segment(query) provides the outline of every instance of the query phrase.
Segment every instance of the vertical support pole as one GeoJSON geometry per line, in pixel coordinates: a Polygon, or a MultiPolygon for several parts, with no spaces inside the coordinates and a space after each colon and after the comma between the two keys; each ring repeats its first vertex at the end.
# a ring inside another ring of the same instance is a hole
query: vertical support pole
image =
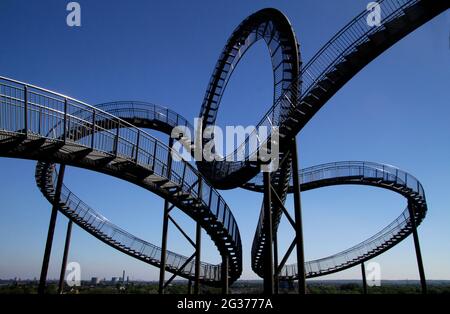
{"type": "Polygon", "coordinates": [[[279,266],[278,257],[278,248],[277,235],[277,231],[274,231],[273,234],[273,253],[274,259],[273,257],[274,263],[274,293],[277,294],[279,293],[279,281],[278,264],[279,266]]]}
{"type": "Polygon", "coordinates": [[[272,228],[271,197],[271,191],[270,172],[263,172],[264,190],[264,232],[265,236],[264,263],[264,294],[268,295],[272,295],[274,291],[274,285],[273,250],[272,243],[273,245],[272,228]]]}
{"type": "MultiPolygon", "coordinates": [[[[137,163],[138,161],[139,153],[140,137],[140,133],[141,133],[140,129],[138,129],[137,136],[137,140],[136,140],[134,162],[137,163]]],[[[171,143],[172,139],[171,137],[169,140],[169,147],[172,147],[171,143]]],[[[169,150],[169,155],[171,154],[169,150]]]]}
{"type": "Polygon", "coordinates": [[[198,188],[197,197],[198,205],[197,209],[196,230],[195,253],[195,271],[194,290],[194,294],[199,294],[200,290],[200,277],[201,255],[201,233],[202,229],[200,224],[200,220],[202,219],[201,213],[202,199],[202,179],[199,175],[198,180],[198,188]]]}
{"type": "Polygon", "coordinates": [[[415,211],[412,203],[409,199],[408,202],[408,208],[410,216],[410,220],[413,233],[413,237],[415,248],[416,256],[418,267],[421,285],[422,294],[426,294],[427,292],[427,286],[425,274],[423,264],[420,245],[417,230],[417,226],[415,220],[415,211]]]}
{"type": "Polygon", "coordinates": [[[294,202],[296,234],[297,265],[298,272],[298,276],[299,294],[306,294],[306,281],[304,265],[305,263],[304,255],[303,238],[302,215],[301,209],[300,188],[299,171],[297,149],[296,141],[295,136],[292,140],[290,152],[292,157],[292,170],[294,193],[294,202]]]}
{"type": "MultiPolygon", "coordinates": [[[[167,199],[164,202],[163,226],[162,234],[161,257],[160,273],[159,282],[159,288],[158,290],[159,294],[164,294],[165,269],[166,267],[167,243],[168,228],[169,218],[169,210],[170,204],[167,199]]],[[[168,172],[168,176],[170,176],[172,160],[170,151],[169,150],[167,160],[168,172]]],[[[171,148],[173,145],[173,140],[170,136],[169,141],[169,147],[171,148]]]]}
{"type": "Polygon", "coordinates": [[[229,267],[229,260],[228,256],[223,256],[222,259],[221,275],[222,283],[222,294],[228,294],[229,292],[229,279],[228,275],[229,267]]]}
{"type": "Polygon", "coordinates": [[[64,144],[66,143],[67,135],[67,123],[68,115],[67,117],[68,105],[68,101],[66,97],[64,100],[64,108],[63,125],[63,140],[64,144]]]}
{"type": "Polygon", "coordinates": [[[119,137],[120,135],[120,120],[117,120],[116,133],[114,140],[114,145],[113,150],[114,148],[114,154],[116,158],[118,154],[119,137]]]}
{"type": "Polygon", "coordinates": [[[199,294],[200,274],[200,269],[201,263],[200,265],[201,251],[201,228],[200,223],[201,222],[197,221],[196,226],[196,238],[195,265],[195,271],[194,290],[194,294],[199,294]]]}
{"type": "Polygon", "coordinates": [[[92,115],[92,125],[91,134],[92,132],[91,139],[91,149],[94,149],[95,142],[96,122],[96,110],[93,110],[92,115]]]}
{"type": "Polygon", "coordinates": [[[188,283],[188,293],[189,295],[192,294],[192,282],[189,278],[188,283]]]}
{"type": "Polygon", "coordinates": [[[25,136],[28,137],[28,89],[27,85],[24,85],[24,126],[25,136]]]}
{"type": "Polygon", "coordinates": [[[64,287],[64,279],[66,271],[67,262],[70,245],[71,237],[72,226],[73,222],[69,219],[68,223],[67,228],[65,243],[63,257],[60,274],[59,283],[58,294],[62,294],[64,287]]]}
{"type": "Polygon", "coordinates": [[[368,293],[367,286],[366,274],[364,262],[362,262],[361,265],[362,278],[363,290],[363,294],[367,294],[368,293]]]}
{"type": "Polygon", "coordinates": [[[61,192],[65,169],[65,165],[61,163],[58,175],[58,179],[56,187],[54,199],[47,237],[42,267],[40,276],[40,280],[38,288],[38,294],[44,294],[45,292],[46,280],[47,276],[49,263],[52,247],[54,233],[56,222],[61,192]]]}

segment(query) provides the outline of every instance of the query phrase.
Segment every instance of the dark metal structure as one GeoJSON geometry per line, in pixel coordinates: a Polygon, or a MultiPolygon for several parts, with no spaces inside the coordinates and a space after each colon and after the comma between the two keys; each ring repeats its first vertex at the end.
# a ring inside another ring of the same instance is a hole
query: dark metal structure
{"type": "Polygon", "coordinates": [[[368,293],[367,288],[366,272],[364,262],[362,262],[361,265],[362,280],[363,290],[363,294],[367,294],[368,293]]]}
{"type": "MultiPolygon", "coordinates": [[[[260,172],[262,163],[253,159],[261,147],[251,148],[248,137],[233,154],[244,148],[246,155],[244,161],[199,161],[196,168],[181,158],[172,160],[172,139],[167,146],[142,129],[151,128],[170,135],[174,127],[183,125],[195,135],[195,131],[185,118],[170,110],[157,105],[131,101],[108,103],[93,107],[64,95],[0,76],[0,156],[37,160],[36,182],[45,197],[53,205],[39,288],[40,293],[44,292],[57,211],[61,212],[70,219],[68,227],[59,290],[63,291],[63,280],[73,222],[100,240],[122,252],[147,263],[161,268],[159,293],[177,276],[188,278],[190,292],[193,281],[194,293],[199,293],[201,284],[222,287],[222,292],[227,293],[229,285],[240,277],[242,270],[242,247],[238,226],[231,211],[216,189],[242,187],[255,192],[265,192],[251,253],[252,269],[264,279],[264,293],[277,293],[279,280],[299,280],[299,293],[306,293],[305,279],[332,273],[361,264],[365,288],[364,262],[391,248],[412,233],[414,238],[422,290],[426,293],[426,284],[417,230],[428,209],[422,184],[411,175],[392,166],[368,162],[339,162],[315,166],[300,170],[295,137],[320,108],[347,82],[365,66],[396,42],[449,7],[446,1],[418,0],[380,0],[379,4],[383,13],[382,25],[373,27],[366,23],[366,10],[358,15],[321,48],[307,64],[302,67],[297,39],[288,19],[276,9],[264,9],[252,14],[237,27],[227,42],[215,67],[204,98],[200,114],[203,129],[215,123],[221,99],[232,73],[248,49],[259,40],[263,40],[268,48],[274,75],[274,101],[257,126],[279,127],[279,168],[273,172],[260,172]],[[341,184],[362,184],[391,190],[405,197],[408,203],[406,210],[391,224],[367,240],[343,252],[317,260],[305,262],[304,253],[300,191],[341,184]],[[142,187],[165,199],[161,248],[137,237],[116,226],[77,197],[63,182],[65,165],[80,167],[111,175],[142,187]],[[167,250],[167,236],[170,221],[193,246],[196,251],[190,256],[184,256],[167,250]],[[211,237],[223,259],[218,265],[200,262],[202,228],[211,237]],[[295,238],[279,262],[277,228],[283,215],[295,230],[295,238]],[[195,242],[190,238],[169,214],[176,206],[195,221],[196,230],[195,242]],[[294,219],[284,204],[289,192],[294,195],[294,219]],[[286,265],[287,259],[296,247],[296,264],[286,265]],[[165,270],[173,274],[166,282],[165,270]],[[58,174],[55,163],[62,164],[58,174]]],[[[187,141],[181,133],[178,140],[187,141]]],[[[270,142],[271,132],[264,141],[270,142]]]]}

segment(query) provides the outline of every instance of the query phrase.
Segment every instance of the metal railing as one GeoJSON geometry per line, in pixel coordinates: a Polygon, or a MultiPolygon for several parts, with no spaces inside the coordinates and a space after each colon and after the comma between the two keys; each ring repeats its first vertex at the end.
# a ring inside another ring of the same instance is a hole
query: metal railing
{"type": "MultiPolygon", "coordinates": [[[[421,0],[381,0],[377,2],[380,7],[382,14],[381,22],[379,26],[370,26],[367,22],[368,11],[364,10],[338,32],[323,46],[301,70],[300,78],[302,81],[302,90],[295,102],[287,98],[282,94],[257,125],[259,126],[270,126],[274,125],[281,126],[287,121],[290,115],[281,115],[278,121],[273,119],[274,115],[273,112],[289,106],[289,104],[296,104],[296,108],[291,109],[303,112],[309,112],[308,104],[302,102],[319,83],[326,78],[327,74],[335,70],[337,65],[346,61],[345,57],[354,52],[358,46],[370,40],[370,36],[385,29],[385,25],[389,22],[403,15],[406,9],[415,5],[421,0]]],[[[258,263],[256,259],[256,252],[261,249],[263,238],[264,236],[261,231],[264,222],[263,211],[261,211],[257,228],[252,248],[252,259],[258,263]]],[[[253,178],[252,183],[255,188],[262,184],[262,176],[253,178]]],[[[406,177],[406,181],[410,188],[418,181],[410,180],[406,177]]],[[[312,115],[309,114],[300,126],[299,131],[312,115]]],[[[419,185],[419,194],[423,195],[423,189],[419,185]]],[[[289,138],[296,134],[283,134],[289,138]]],[[[311,171],[310,176],[315,175],[311,171]]],[[[243,145],[248,144],[244,141],[243,145]]],[[[319,102],[319,106],[323,105],[319,102]]]]}
{"type": "MultiPolygon", "coordinates": [[[[181,188],[182,192],[190,194],[193,198],[198,200],[224,229],[231,240],[238,260],[231,259],[231,263],[241,263],[241,239],[236,221],[228,206],[220,195],[197,170],[179,156],[177,152],[144,131],[100,109],[96,108],[74,99],[51,91],[0,76],[0,130],[6,131],[13,134],[39,138],[45,138],[51,141],[64,143],[94,150],[107,156],[125,159],[149,170],[155,175],[168,179],[181,188]],[[179,157],[173,160],[169,173],[166,163],[169,152],[179,157]],[[200,186],[196,183],[200,181],[201,193],[194,186],[200,186]]],[[[221,235],[218,241],[224,241],[221,235]]],[[[242,265],[235,265],[240,269],[242,265]]]]}
{"type": "MultiPolygon", "coordinates": [[[[421,184],[415,177],[404,171],[390,165],[361,161],[344,161],[324,164],[302,169],[299,174],[302,186],[312,185],[317,186],[330,185],[329,181],[338,182],[373,185],[393,189],[415,201],[418,210],[415,219],[419,224],[425,216],[427,210],[425,193],[421,184]]],[[[378,254],[386,245],[390,245],[404,235],[409,227],[410,215],[407,207],[396,220],[368,239],[344,251],[331,256],[305,263],[306,274],[310,277],[328,272],[332,272],[356,263],[361,260],[378,254]]],[[[259,220],[252,248],[253,266],[259,265],[258,252],[262,252],[261,238],[264,238],[262,226],[264,219],[262,210],[259,220]]],[[[291,277],[296,275],[297,265],[285,265],[279,275],[291,277]]],[[[289,191],[292,192],[292,183],[289,191]]]]}
{"type": "MultiPolygon", "coordinates": [[[[403,14],[403,10],[414,5],[421,0],[380,0],[378,3],[381,9],[382,15],[380,26],[369,26],[366,20],[368,11],[363,11],[358,15],[330,39],[312,58],[307,64],[302,67],[299,79],[302,83],[302,89],[297,100],[290,99],[287,95],[287,91],[298,87],[290,87],[278,98],[258,123],[256,127],[264,126],[268,128],[269,132],[266,141],[270,140],[272,130],[271,126],[282,126],[284,122],[288,119],[290,115],[282,114],[276,114],[282,112],[284,108],[297,109],[294,104],[302,111],[300,104],[302,99],[330,72],[334,69],[336,65],[344,61],[346,56],[353,52],[357,46],[369,40],[369,36],[383,29],[385,24],[403,14]]],[[[250,151],[249,139],[256,134],[250,134],[237,150],[247,151],[251,152],[246,156],[247,160],[257,151],[250,151]]],[[[243,163],[240,165],[236,163],[228,166],[230,171],[238,167],[242,167],[243,163]]]]}
{"type": "MultiPolygon", "coordinates": [[[[135,236],[112,223],[105,217],[96,211],[84,202],[63,184],[62,186],[60,202],[65,204],[60,208],[63,212],[85,228],[90,229],[95,232],[96,236],[115,246],[120,248],[129,254],[150,262],[155,265],[159,266],[161,259],[161,248],[135,236]]],[[[217,265],[201,262],[200,277],[206,281],[220,281],[221,271],[221,264],[217,265]]],[[[57,171],[52,168],[46,182],[37,183],[46,196],[52,203],[54,200],[54,188],[57,182],[57,171]],[[51,184],[51,187],[42,185],[46,183],[51,184]]],[[[175,271],[179,270],[181,266],[190,258],[168,250],[166,254],[166,267],[170,270],[175,271]]],[[[185,276],[194,277],[195,269],[195,258],[186,265],[181,273],[185,276]]],[[[45,167],[38,167],[37,172],[41,171],[45,167]]]]}
{"type": "Polygon", "coordinates": [[[95,107],[116,116],[119,116],[124,119],[127,118],[132,119],[139,118],[151,121],[158,121],[172,128],[179,126],[183,126],[189,129],[192,137],[194,134],[194,128],[190,122],[178,113],[163,106],[151,103],[139,101],[117,101],[113,102],[109,102],[95,105],[95,107]]]}

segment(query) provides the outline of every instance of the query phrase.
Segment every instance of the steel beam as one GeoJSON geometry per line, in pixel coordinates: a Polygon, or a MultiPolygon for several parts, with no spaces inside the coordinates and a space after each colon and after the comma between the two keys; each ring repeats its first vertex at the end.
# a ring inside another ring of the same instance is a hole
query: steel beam
{"type": "Polygon", "coordinates": [[[368,293],[367,286],[366,274],[364,262],[362,262],[361,265],[362,278],[363,290],[363,294],[367,294],[368,293]]]}
{"type": "Polygon", "coordinates": [[[274,230],[273,235],[273,245],[274,265],[274,293],[277,294],[279,293],[279,284],[278,259],[278,249],[277,232],[278,231],[274,230]]]}
{"type": "Polygon", "coordinates": [[[194,294],[199,294],[200,276],[200,270],[201,262],[200,264],[201,252],[201,226],[199,221],[197,219],[196,226],[196,240],[195,261],[195,269],[194,290],[194,294]]]}
{"type": "Polygon", "coordinates": [[[221,275],[222,285],[222,294],[228,294],[229,292],[229,260],[228,256],[223,256],[222,259],[221,275]]]}
{"type": "Polygon", "coordinates": [[[291,152],[292,162],[293,189],[295,217],[295,222],[296,226],[295,230],[296,234],[297,263],[298,275],[299,294],[306,294],[306,279],[304,266],[305,262],[304,255],[303,238],[302,215],[301,209],[300,188],[299,171],[297,150],[297,146],[295,136],[292,140],[290,152],[291,152]]]}
{"type": "Polygon", "coordinates": [[[417,226],[414,217],[415,217],[415,213],[414,206],[410,200],[408,200],[408,208],[410,216],[410,221],[413,233],[413,237],[418,267],[421,285],[422,294],[426,294],[427,292],[427,286],[425,274],[423,264],[419,239],[417,230],[417,226]]]}
{"type": "Polygon", "coordinates": [[[66,270],[68,256],[70,245],[71,238],[72,226],[73,222],[69,219],[67,226],[67,229],[65,243],[63,256],[59,281],[58,294],[62,294],[64,287],[64,281],[66,270]]]}
{"type": "Polygon", "coordinates": [[[179,275],[183,272],[184,268],[190,263],[195,256],[195,253],[189,257],[182,265],[179,269],[176,270],[173,274],[164,284],[164,288],[168,287],[171,282],[179,275]]]}
{"type": "MultiPolygon", "coordinates": [[[[165,269],[166,267],[167,244],[168,230],[169,216],[170,208],[170,204],[166,198],[164,201],[163,226],[162,231],[161,258],[160,273],[159,279],[159,283],[158,292],[160,294],[164,294],[165,269]]],[[[171,166],[172,162],[170,151],[168,153],[167,161],[168,173],[168,177],[170,177],[171,166]]],[[[173,147],[173,139],[171,136],[169,139],[169,147],[173,147]]]]}
{"type": "Polygon", "coordinates": [[[28,137],[28,86],[26,85],[24,85],[24,101],[23,99],[24,105],[24,124],[25,136],[28,137]]]}
{"type": "Polygon", "coordinates": [[[271,200],[271,191],[270,172],[263,172],[264,192],[264,225],[263,225],[265,237],[264,262],[264,294],[268,295],[272,295],[274,292],[274,279],[273,256],[273,249],[272,245],[273,243],[272,230],[273,228],[272,223],[271,200]]]}
{"type": "Polygon", "coordinates": [[[46,243],[42,266],[41,270],[39,286],[38,287],[38,294],[45,294],[45,289],[48,270],[53,241],[54,233],[56,222],[59,205],[65,169],[65,165],[61,164],[60,166],[55,193],[52,209],[49,226],[46,243]]]}

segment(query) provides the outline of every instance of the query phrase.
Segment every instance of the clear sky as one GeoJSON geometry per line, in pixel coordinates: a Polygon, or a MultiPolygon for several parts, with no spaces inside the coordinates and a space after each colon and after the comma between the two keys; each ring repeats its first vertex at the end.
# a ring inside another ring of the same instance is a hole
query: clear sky
{"type": "MultiPolygon", "coordinates": [[[[143,100],[165,105],[191,120],[198,115],[208,81],[221,50],[232,31],[246,16],[264,7],[274,7],[283,11],[291,21],[301,44],[302,59],[305,63],[338,30],[367,6],[366,0],[316,1],[255,0],[249,1],[144,1],[80,0],[82,27],[70,29],[66,24],[66,0],[39,1],[1,0],[0,5],[0,75],[9,77],[63,93],[91,104],[117,100],[143,100]]],[[[426,273],[429,279],[450,279],[450,114],[448,89],[450,80],[450,14],[446,12],[406,37],[364,69],[333,97],[298,136],[300,163],[304,167],[332,161],[365,160],[393,164],[415,175],[424,185],[430,210],[419,230],[426,273]]],[[[340,186],[305,192],[302,196],[306,256],[308,260],[335,254],[371,236],[397,217],[405,207],[405,200],[391,192],[373,188],[340,186]]],[[[0,165],[0,278],[31,278],[39,276],[51,207],[36,188],[34,177],[35,161],[0,158],[0,165]]],[[[160,244],[163,201],[152,193],[115,178],[70,166],[66,171],[66,184],[85,201],[118,225],[152,243],[160,244]]],[[[270,105],[273,85],[270,63],[265,46],[259,42],[249,52],[236,70],[223,99],[218,121],[218,125],[255,124],[270,105]]],[[[74,226],[69,261],[80,262],[83,279],[119,276],[124,268],[132,279],[157,280],[158,269],[116,251],[74,226]]],[[[242,279],[257,278],[250,268],[250,250],[263,195],[237,189],[222,193],[237,219],[243,242],[244,270],[242,279]]],[[[382,279],[418,279],[412,236],[393,249],[374,259],[381,264],[382,279]]],[[[49,278],[58,278],[67,219],[59,214],[49,274],[49,278]]],[[[169,237],[169,249],[188,255],[193,251],[172,225],[169,237]]],[[[220,256],[205,233],[203,259],[208,262],[220,262],[220,256]]],[[[285,251],[293,234],[284,220],[279,233],[280,256],[285,251]]],[[[196,226],[179,209],[174,215],[192,236],[196,226]]],[[[360,278],[359,267],[321,278],[360,278]]],[[[290,196],[286,205],[293,205],[290,196]]]]}

